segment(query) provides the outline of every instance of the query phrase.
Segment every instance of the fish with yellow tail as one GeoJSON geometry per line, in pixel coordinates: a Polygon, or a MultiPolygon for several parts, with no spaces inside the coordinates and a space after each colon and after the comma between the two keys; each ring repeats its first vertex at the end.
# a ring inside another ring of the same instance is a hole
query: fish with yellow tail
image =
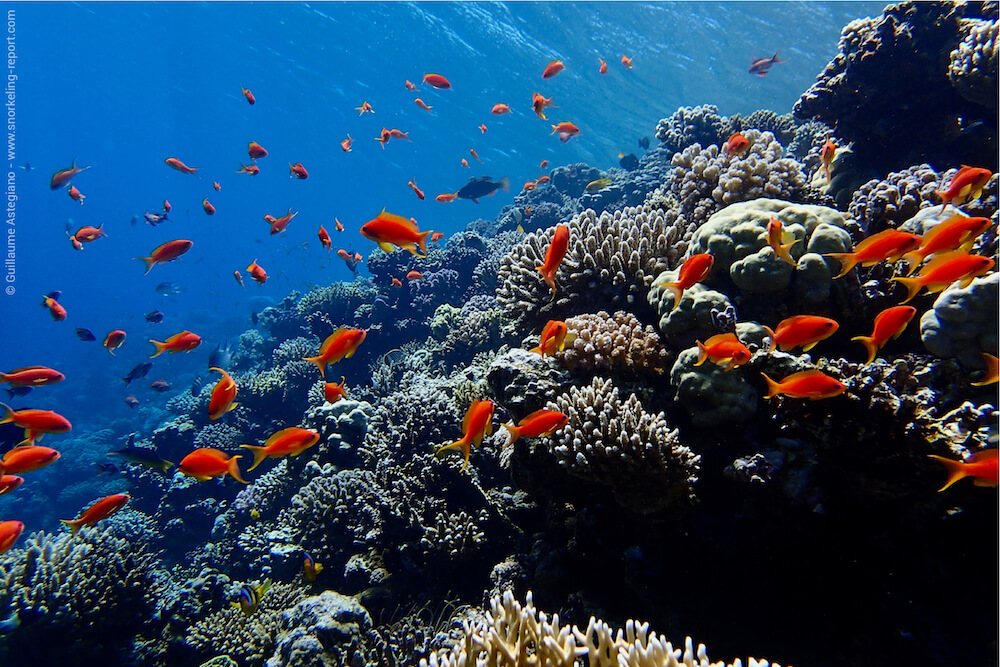
{"type": "Polygon", "coordinates": [[[519,421],[517,425],[501,424],[510,434],[508,446],[512,445],[521,437],[531,438],[538,437],[545,437],[551,435],[556,431],[565,426],[569,418],[565,413],[546,409],[540,409],[531,413],[519,421]]]}
{"type": "Polygon", "coordinates": [[[229,373],[221,368],[215,367],[210,367],[209,370],[218,372],[223,375],[216,384],[212,391],[208,407],[208,412],[210,420],[215,420],[220,418],[239,405],[234,402],[237,391],[237,385],[229,373]]]}
{"type": "Polygon", "coordinates": [[[964,253],[962,250],[957,250],[936,257],[924,266],[918,275],[913,277],[893,277],[890,281],[902,283],[909,293],[902,303],[906,303],[913,299],[925,286],[930,293],[940,292],[957,282],[964,288],[968,286],[974,278],[985,274],[993,268],[995,261],[989,257],[964,253]]]}
{"type": "Polygon", "coordinates": [[[841,271],[834,278],[842,277],[858,264],[866,267],[875,265],[883,261],[895,262],[902,258],[905,254],[919,247],[922,239],[919,235],[903,232],[893,229],[888,229],[866,238],[856,246],[852,253],[826,253],[822,256],[836,259],[841,265],[841,271]]]}
{"type": "Polygon", "coordinates": [[[775,253],[778,258],[793,266],[797,264],[790,254],[790,249],[800,241],[793,238],[790,242],[783,244],[784,238],[787,234],[783,229],[782,221],[771,216],[766,229],[768,243],[775,253]]]}
{"type": "Polygon", "coordinates": [[[61,522],[70,528],[74,536],[82,526],[91,526],[102,520],[111,516],[117,512],[129,502],[130,498],[128,493],[109,495],[97,501],[81,514],[79,518],[72,520],[61,520],[61,522]]]}
{"type": "Polygon", "coordinates": [[[908,324],[916,314],[916,309],[911,306],[900,305],[885,309],[875,317],[872,336],[856,336],[850,340],[862,343],[868,352],[868,357],[865,365],[872,364],[880,349],[891,339],[899,339],[908,324]]]}
{"type": "Polygon", "coordinates": [[[974,477],[974,486],[993,487],[998,487],[998,464],[1000,460],[997,449],[987,449],[976,452],[967,460],[954,460],[935,455],[927,455],[943,464],[948,473],[948,477],[944,486],[937,491],[942,492],[958,481],[966,477],[974,477]]]}
{"type": "Polygon", "coordinates": [[[567,225],[561,224],[556,226],[552,241],[546,252],[544,263],[536,268],[552,291],[552,296],[550,300],[554,300],[556,292],[555,275],[565,256],[568,249],[569,239],[569,230],[567,225]]]}
{"type": "Polygon", "coordinates": [[[699,253],[689,257],[680,268],[677,281],[669,283],[653,283],[662,286],[673,294],[674,299],[672,310],[677,308],[685,291],[706,278],[714,266],[714,256],[708,253],[699,253]]]}
{"type": "Polygon", "coordinates": [[[912,275],[923,261],[928,257],[942,254],[959,248],[966,252],[971,251],[977,238],[988,230],[993,223],[989,218],[981,217],[969,217],[962,215],[955,215],[937,224],[923,234],[920,247],[904,255],[902,260],[908,264],[907,275],[912,275]]]}
{"type": "Polygon", "coordinates": [[[361,329],[352,329],[344,327],[340,327],[324,340],[319,353],[316,357],[302,358],[316,365],[324,379],[326,365],[335,363],[345,358],[351,358],[366,336],[366,331],[361,329]]]}
{"type": "Polygon", "coordinates": [[[199,448],[184,457],[178,465],[178,471],[199,481],[206,481],[215,477],[223,477],[228,474],[237,481],[243,484],[248,484],[242,477],[238,465],[238,460],[242,456],[236,455],[228,458],[223,451],[212,448],[199,448]]]}
{"type": "Polygon", "coordinates": [[[408,251],[412,254],[419,257],[425,257],[427,252],[427,239],[433,234],[432,230],[421,232],[413,219],[390,213],[383,209],[377,216],[363,225],[359,231],[364,237],[376,242],[381,249],[386,252],[393,252],[397,247],[408,251]]]}
{"type": "Polygon", "coordinates": [[[266,458],[277,458],[285,456],[297,456],[318,442],[320,436],[316,431],[295,427],[288,427],[271,435],[262,447],[245,444],[240,445],[240,447],[251,451],[255,460],[247,472],[252,471],[266,458]]]}
{"type": "Polygon", "coordinates": [[[463,472],[468,464],[473,443],[478,449],[485,435],[492,434],[492,420],[494,408],[494,403],[490,400],[474,400],[466,412],[463,422],[463,437],[459,440],[441,447],[437,450],[436,455],[448,449],[457,449],[464,454],[464,462],[461,469],[463,472]]]}
{"type": "Polygon", "coordinates": [[[314,561],[308,553],[303,552],[303,572],[305,577],[310,583],[314,583],[318,575],[323,569],[324,566],[320,563],[314,561]]]}
{"type": "Polygon", "coordinates": [[[567,343],[571,343],[575,340],[576,335],[568,332],[568,326],[564,321],[558,320],[549,320],[543,328],[539,341],[539,345],[529,350],[543,356],[552,355],[556,352],[564,349],[567,343]]]}
{"type": "Polygon", "coordinates": [[[245,584],[241,587],[236,600],[231,602],[232,607],[240,609],[247,616],[253,615],[258,609],[264,596],[271,586],[271,581],[268,579],[256,586],[245,584]]]}
{"type": "Polygon", "coordinates": [[[709,338],[704,344],[700,341],[696,341],[699,353],[698,358],[694,366],[699,366],[708,360],[723,367],[723,371],[728,371],[747,363],[752,357],[751,351],[737,338],[736,334],[730,332],[715,335],[709,338]]]}

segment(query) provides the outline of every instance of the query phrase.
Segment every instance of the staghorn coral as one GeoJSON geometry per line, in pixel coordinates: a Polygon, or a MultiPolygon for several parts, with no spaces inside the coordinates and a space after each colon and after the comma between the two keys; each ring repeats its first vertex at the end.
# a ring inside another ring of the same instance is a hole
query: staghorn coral
{"type": "Polygon", "coordinates": [[[272,584],[261,600],[259,608],[249,616],[241,610],[228,605],[194,624],[189,630],[185,642],[204,656],[223,654],[229,655],[245,667],[260,667],[273,650],[279,632],[282,612],[296,605],[303,598],[303,591],[298,586],[278,582],[272,584]]]}
{"type": "Polygon", "coordinates": [[[570,416],[567,425],[544,441],[563,468],[574,476],[610,487],[616,500],[625,507],[641,514],[655,513],[666,509],[683,510],[693,501],[700,457],[680,442],[678,432],[670,430],[662,413],[652,414],[645,412],[638,398],[633,393],[625,400],[620,399],[619,390],[611,381],[595,377],[589,386],[570,389],[547,406],[570,416]]]}
{"type": "Polygon", "coordinates": [[[930,309],[924,312],[920,319],[920,335],[927,350],[939,357],[956,357],[967,368],[979,368],[983,366],[982,353],[996,354],[998,349],[997,323],[998,319],[998,291],[1000,287],[1000,273],[995,272],[983,277],[975,278],[967,288],[954,286],[941,292],[930,309]]]}
{"type": "Polygon", "coordinates": [[[960,23],[960,30],[964,36],[959,44],[950,54],[948,76],[952,84],[961,96],[971,102],[996,109],[997,102],[998,72],[997,41],[999,32],[997,20],[962,19],[960,23]]]}
{"type": "Polygon", "coordinates": [[[450,562],[466,560],[484,548],[487,543],[484,529],[489,520],[489,514],[485,509],[481,509],[476,515],[470,515],[464,510],[454,513],[446,512],[435,516],[433,525],[425,526],[423,535],[420,539],[420,546],[424,553],[424,558],[429,561],[435,561],[443,557],[450,562]]]}
{"type": "Polygon", "coordinates": [[[703,105],[694,107],[680,107],[669,117],[659,121],[655,130],[655,136],[671,154],[678,152],[697,142],[703,145],[720,144],[726,140],[729,128],[728,119],[719,115],[718,108],[713,105],[703,105]]]}
{"type": "Polygon", "coordinates": [[[687,223],[672,209],[663,210],[652,198],[640,208],[630,208],[610,214],[606,212],[599,216],[588,210],[572,218],[569,223],[569,248],[556,276],[556,298],[535,269],[544,263],[544,256],[554,234],[554,227],[542,233],[530,234],[504,258],[500,268],[497,298],[504,308],[505,314],[520,328],[540,328],[546,320],[599,309],[613,311],[623,307],[633,309],[643,302],[653,277],[678,259],[686,249],[687,223]]]}
{"type": "Polygon", "coordinates": [[[587,314],[571,317],[566,320],[568,331],[576,337],[564,350],[556,352],[555,357],[573,372],[611,372],[628,376],[648,374],[657,375],[664,373],[672,358],[668,350],[661,345],[659,338],[650,325],[643,326],[632,313],[617,311],[613,317],[602,311],[595,314],[587,314]]]}
{"type": "Polygon", "coordinates": [[[20,547],[0,556],[0,610],[4,610],[3,616],[17,619],[17,623],[0,636],[0,662],[22,662],[43,665],[87,665],[112,658],[130,650],[131,637],[141,630],[154,611],[158,589],[154,573],[156,559],[142,547],[98,529],[84,528],[74,536],[68,533],[57,535],[41,532],[31,534],[20,547]]]}

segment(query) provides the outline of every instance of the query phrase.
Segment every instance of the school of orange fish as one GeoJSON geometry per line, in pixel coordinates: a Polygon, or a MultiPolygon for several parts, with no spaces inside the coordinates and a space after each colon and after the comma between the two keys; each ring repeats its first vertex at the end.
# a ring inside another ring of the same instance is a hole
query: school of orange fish
{"type": "MultiPolygon", "coordinates": [[[[869,365],[890,339],[899,337],[918,311],[907,304],[922,290],[939,293],[956,283],[965,286],[993,269],[994,260],[970,253],[976,239],[991,227],[990,219],[954,214],[921,236],[889,229],[864,239],[852,252],[827,254],[841,264],[840,279],[858,265],[905,261],[908,275],[891,279],[908,289],[903,304],[885,309],[874,319],[872,335],[851,338],[865,346],[869,365]]],[[[53,411],[32,409],[15,410],[0,402],[4,413],[0,423],[11,422],[24,430],[24,440],[0,459],[0,495],[16,490],[25,480],[19,475],[32,472],[58,461],[59,451],[36,444],[44,435],[69,432],[70,421],[53,411]]],[[[360,233],[388,253],[402,248],[417,256],[426,256],[428,242],[443,239],[442,232],[420,231],[417,220],[383,211],[360,228],[360,233]]],[[[826,317],[798,314],[766,329],[770,339],[769,352],[799,348],[807,351],[836,332],[840,324],[826,317]]],[[[344,376],[339,383],[326,382],[326,366],[351,357],[366,338],[365,330],[340,327],[323,342],[317,356],[304,358],[315,365],[324,381],[324,397],[331,404],[347,396],[344,376]]],[[[824,399],[844,393],[846,385],[816,369],[798,372],[776,381],[762,373],[768,389],[765,398],[824,399]]],[[[197,448],[179,462],[178,471],[201,482],[228,475],[246,485],[238,464],[241,455],[230,456],[214,448],[197,448]]],[[[319,442],[317,431],[290,426],[271,435],[262,446],[240,445],[254,456],[251,472],[267,458],[297,456],[319,442]]],[[[966,476],[979,486],[998,486],[998,449],[986,449],[961,462],[934,455],[949,474],[942,491],[966,476]]],[[[438,453],[455,448],[464,455],[463,472],[472,452],[493,429],[494,402],[475,399],[464,416],[461,439],[438,448],[438,453]]],[[[698,366],[709,360],[729,371],[747,363],[753,354],[734,333],[722,333],[698,342],[698,366]]],[[[944,190],[937,193],[944,208],[977,199],[993,174],[986,169],[963,166],[944,190]]],[[[544,409],[531,413],[515,425],[504,424],[512,444],[516,439],[549,436],[568,422],[567,414],[544,409]]],[[[715,258],[705,252],[688,257],[681,266],[676,281],[661,285],[672,294],[675,309],[686,290],[709,277],[715,258]]],[[[570,243],[569,226],[559,224],[538,271],[555,299],[557,274],[570,243]]],[[[72,532],[110,517],[129,502],[129,494],[115,494],[96,501],[73,520],[62,520],[72,532]]],[[[63,381],[64,374],[39,364],[0,374],[0,382],[15,387],[38,387],[63,381]]],[[[212,390],[207,412],[211,421],[222,418],[236,406],[237,384],[225,369],[211,368],[222,375],[212,390]]],[[[535,351],[544,357],[564,348],[572,338],[564,321],[552,320],[545,324],[535,351]]],[[[191,240],[179,239],[166,242],[140,258],[149,273],[155,265],[180,258],[194,246],[191,240]]],[[[201,345],[199,335],[183,330],[163,341],[150,340],[156,350],[151,356],[189,352],[201,345]]],[[[434,199],[445,204],[459,197],[474,199],[507,189],[505,179],[496,182],[471,179],[474,191],[438,194],[434,199]]],[[[789,251],[798,241],[785,242],[781,221],[771,218],[766,236],[778,259],[795,265],[789,251]]],[[[68,188],[69,197],[83,204],[85,197],[70,181],[87,167],[77,167],[74,161],[69,168],[56,172],[49,183],[52,190],[68,188]]],[[[26,526],[20,520],[0,520],[0,555],[13,547],[26,526]]],[[[68,237],[76,250],[106,235],[101,227],[84,226],[68,237]]],[[[249,165],[242,165],[238,172],[254,176],[261,172],[256,162],[269,152],[253,140],[248,144],[249,165]]],[[[1000,372],[997,356],[983,354],[988,370],[975,386],[997,383],[1000,372]]],[[[272,235],[284,232],[297,213],[290,209],[282,217],[264,216],[272,235]]],[[[726,155],[742,155],[751,143],[737,132],[722,145],[726,155]]],[[[820,153],[821,167],[828,182],[837,146],[828,138],[820,153]]],[[[56,292],[43,297],[43,304],[56,322],[67,318],[56,292]]],[[[563,143],[581,133],[575,123],[564,121],[550,126],[563,143]]],[[[383,127],[376,139],[384,150],[391,139],[409,140],[408,133],[383,127]]],[[[531,107],[541,120],[554,102],[534,91],[531,107]]],[[[126,332],[115,329],[102,342],[111,354],[125,342],[126,332]]],[[[774,57],[755,60],[749,71],[762,77],[773,64],[784,62],[774,57]]],[[[446,77],[431,73],[423,76],[423,83],[436,89],[452,88],[446,77]]],[[[269,276],[254,258],[245,271],[261,285],[269,276]]],[[[179,172],[195,175],[198,170],[171,156],[164,163],[179,172]]],[[[548,80],[566,68],[559,59],[547,64],[541,77],[548,80]]],[[[339,249],[337,253],[354,272],[362,255],[339,249]]],[[[309,173],[301,163],[289,164],[289,177],[306,180],[309,173]]],[[[152,454],[141,463],[166,470],[171,464],[152,454]]],[[[321,224],[317,235],[324,248],[331,251],[333,239],[321,224]]],[[[499,116],[512,112],[508,104],[496,103],[490,113],[499,116]]],[[[548,176],[524,183],[525,192],[548,182],[548,176]]],[[[304,567],[313,577],[321,566],[306,557],[304,567]]],[[[351,153],[354,140],[349,134],[340,144],[343,151],[351,153]]],[[[407,184],[420,200],[426,196],[413,179],[407,184]]],[[[208,216],[217,211],[206,197],[201,206],[208,216]]],[[[240,88],[250,106],[257,103],[250,89],[240,88]]],[[[362,115],[375,111],[366,100],[356,110],[362,115]]],[[[430,113],[432,107],[418,97],[414,104],[430,113]]],[[[622,54],[621,65],[631,71],[633,60],[622,54]]],[[[423,276],[412,270],[405,278],[416,281],[423,276]]],[[[607,74],[607,63],[600,58],[599,74],[607,74]]],[[[407,80],[405,87],[414,93],[420,88],[407,80]]],[[[238,284],[244,284],[240,270],[233,273],[238,284]]],[[[335,230],[342,233],[344,225],[335,218],[335,230]]],[[[172,206],[164,200],[162,219],[172,206]]]]}

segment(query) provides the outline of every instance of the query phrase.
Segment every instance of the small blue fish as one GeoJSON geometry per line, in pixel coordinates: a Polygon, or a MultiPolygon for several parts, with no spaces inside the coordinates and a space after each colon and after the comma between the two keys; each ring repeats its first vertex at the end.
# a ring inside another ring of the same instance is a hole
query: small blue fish
{"type": "Polygon", "coordinates": [[[90,330],[83,328],[77,328],[75,331],[75,335],[82,341],[92,341],[97,340],[95,336],[90,330]]]}
{"type": "Polygon", "coordinates": [[[147,322],[154,323],[161,323],[164,318],[164,313],[158,310],[155,310],[146,314],[144,317],[147,322]]]}
{"type": "Polygon", "coordinates": [[[114,474],[120,472],[120,468],[113,463],[95,463],[96,468],[97,466],[98,471],[97,476],[105,473],[114,474]]]}
{"type": "Polygon", "coordinates": [[[139,379],[146,376],[146,375],[153,366],[152,362],[142,362],[133,367],[126,376],[120,379],[128,386],[131,381],[139,379]]]}
{"type": "Polygon", "coordinates": [[[209,368],[220,368],[227,371],[231,363],[232,355],[232,347],[225,341],[216,347],[210,354],[208,364],[209,368]]]}
{"type": "Polygon", "coordinates": [[[200,393],[204,385],[204,380],[198,375],[192,383],[190,388],[190,392],[191,396],[197,397],[200,393]]]}
{"type": "Polygon", "coordinates": [[[162,296],[172,296],[180,293],[180,289],[172,282],[164,282],[157,285],[155,289],[156,293],[162,296]]]}
{"type": "Polygon", "coordinates": [[[240,590],[236,601],[231,602],[232,606],[241,609],[245,615],[253,615],[258,609],[262,599],[270,587],[271,583],[270,578],[257,586],[252,586],[248,584],[244,584],[240,590]]]}

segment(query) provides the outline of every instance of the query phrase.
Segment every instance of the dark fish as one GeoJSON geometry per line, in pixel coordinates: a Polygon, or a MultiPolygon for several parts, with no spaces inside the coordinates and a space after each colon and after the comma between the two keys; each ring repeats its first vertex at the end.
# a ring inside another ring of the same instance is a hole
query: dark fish
{"type": "Polygon", "coordinates": [[[762,77],[766,75],[767,72],[773,65],[787,62],[779,59],[777,50],[771,58],[753,58],[748,72],[762,77]]]}
{"type": "Polygon", "coordinates": [[[171,389],[171,384],[162,379],[159,379],[150,384],[150,388],[158,392],[165,392],[171,389]]]}
{"type": "Polygon", "coordinates": [[[232,606],[241,609],[243,613],[249,616],[256,612],[260,604],[263,597],[270,587],[271,582],[269,579],[255,587],[248,584],[244,584],[238,595],[237,601],[231,602],[232,606]]]}
{"type": "Polygon", "coordinates": [[[197,397],[200,393],[204,385],[204,381],[201,376],[196,377],[191,386],[190,391],[191,396],[197,397]]]}
{"type": "Polygon", "coordinates": [[[97,476],[105,473],[114,474],[120,472],[120,468],[113,463],[94,463],[98,469],[97,476]]]}
{"type": "Polygon", "coordinates": [[[124,399],[124,401],[128,407],[133,408],[138,407],[139,403],[138,399],[134,396],[130,395],[124,399]]]}
{"type": "Polygon", "coordinates": [[[157,285],[155,288],[156,293],[162,296],[171,296],[180,293],[180,289],[172,282],[164,282],[157,285]]]}
{"type": "Polygon", "coordinates": [[[146,321],[152,323],[161,323],[164,318],[164,314],[158,310],[154,310],[144,316],[146,321]]]}
{"type": "Polygon", "coordinates": [[[31,392],[33,388],[30,386],[16,386],[6,390],[10,398],[19,397],[24,396],[31,392]]]}
{"type": "Polygon", "coordinates": [[[458,190],[456,194],[457,198],[470,199],[477,203],[480,198],[494,194],[498,189],[506,192],[510,192],[510,181],[506,176],[495,182],[489,176],[484,176],[479,178],[471,178],[467,184],[458,190]]]}
{"type": "Polygon", "coordinates": [[[233,349],[224,340],[223,344],[218,345],[210,354],[208,362],[209,368],[216,367],[227,371],[231,363],[233,349]]]}
{"type": "Polygon", "coordinates": [[[258,313],[255,311],[253,311],[250,318],[252,323],[255,327],[258,323],[258,313]]]}
{"type": "Polygon", "coordinates": [[[82,341],[95,341],[96,339],[95,335],[89,330],[84,328],[77,328],[75,331],[75,335],[82,341]]]}
{"type": "Polygon", "coordinates": [[[57,290],[54,290],[45,295],[48,298],[50,298],[58,301],[61,296],[61,291],[57,290]]]}
{"type": "Polygon", "coordinates": [[[650,145],[650,139],[647,135],[638,140],[638,145],[645,150],[648,150],[650,145]]]}
{"type": "Polygon", "coordinates": [[[146,376],[146,375],[152,367],[152,362],[143,362],[138,364],[131,369],[126,377],[121,378],[128,386],[131,381],[139,379],[146,376]]]}
{"type": "Polygon", "coordinates": [[[130,223],[131,226],[135,226],[138,220],[138,216],[134,214],[131,218],[130,223]]]}
{"type": "Polygon", "coordinates": [[[144,213],[144,217],[147,224],[154,226],[168,219],[166,213],[151,213],[147,211],[144,213]]]}
{"type": "Polygon", "coordinates": [[[154,448],[136,447],[132,444],[134,441],[134,434],[132,434],[126,447],[121,450],[106,452],[110,456],[120,456],[127,462],[148,467],[159,469],[165,473],[174,463],[161,458],[154,448]]]}
{"type": "Polygon", "coordinates": [[[34,167],[31,166],[30,162],[25,162],[23,166],[18,167],[23,170],[28,171],[34,170],[34,167]]]}
{"type": "Polygon", "coordinates": [[[619,160],[620,166],[629,171],[637,170],[640,164],[638,158],[634,154],[630,153],[630,154],[621,156],[619,160]]]}

